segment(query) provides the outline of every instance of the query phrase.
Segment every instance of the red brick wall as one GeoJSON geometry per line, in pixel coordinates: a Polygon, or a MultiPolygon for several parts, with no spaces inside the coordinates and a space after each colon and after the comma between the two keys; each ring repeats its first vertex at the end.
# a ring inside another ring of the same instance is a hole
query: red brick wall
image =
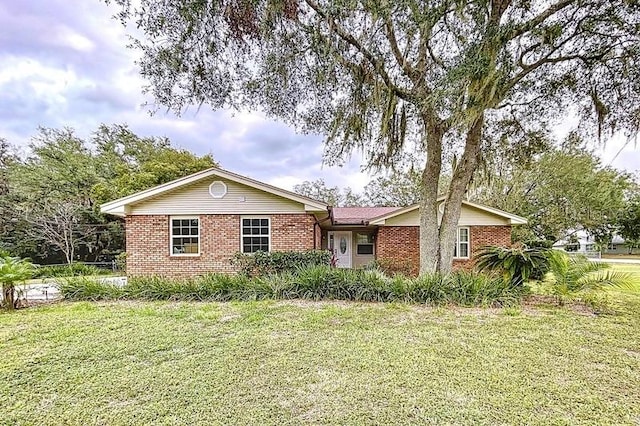
{"type": "MultiPolygon", "coordinates": [[[[234,254],[240,250],[240,215],[200,215],[200,256],[169,256],[169,215],[136,215],[126,217],[127,275],[132,276],[152,275],[173,276],[188,276],[214,272],[235,272],[229,261],[234,254]]],[[[305,250],[313,248],[313,227],[314,219],[312,215],[298,214],[271,215],[271,249],[275,251],[292,250],[305,250]]]]}
{"type": "MultiPolygon", "coordinates": [[[[377,258],[384,267],[407,274],[416,275],[419,270],[419,227],[387,227],[383,226],[379,229],[376,241],[376,248],[377,258]]],[[[486,245],[511,246],[511,226],[470,226],[470,248],[471,254],[470,259],[454,259],[453,264],[454,269],[471,269],[473,265],[473,257],[479,248],[486,245]]]]}
{"type": "Polygon", "coordinates": [[[382,268],[390,272],[398,272],[407,275],[417,275],[419,268],[419,227],[415,226],[384,226],[379,228],[376,239],[376,258],[379,262],[382,268]]]}
{"type": "Polygon", "coordinates": [[[471,246],[471,254],[470,259],[454,259],[453,266],[456,269],[471,269],[474,264],[473,257],[482,247],[487,245],[508,247],[511,246],[511,226],[470,226],[471,246]]]}
{"type": "Polygon", "coordinates": [[[313,225],[315,221],[313,215],[297,214],[283,214],[279,215],[270,215],[271,219],[271,249],[274,251],[283,251],[290,250],[301,251],[313,249],[314,226],[313,225]]]}

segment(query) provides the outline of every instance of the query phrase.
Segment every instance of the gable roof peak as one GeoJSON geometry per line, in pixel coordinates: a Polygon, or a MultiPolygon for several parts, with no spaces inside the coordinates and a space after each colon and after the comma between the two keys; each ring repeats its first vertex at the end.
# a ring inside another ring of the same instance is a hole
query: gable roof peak
{"type": "Polygon", "coordinates": [[[202,180],[211,177],[217,177],[225,179],[291,200],[305,205],[305,209],[311,211],[326,211],[329,206],[325,203],[257,180],[217,167],[213,167],[139,192],[100,205],[101,212],[111,214],[118,216],[124,216],[126,211],[127,206],[147,200],[202,180]]]}

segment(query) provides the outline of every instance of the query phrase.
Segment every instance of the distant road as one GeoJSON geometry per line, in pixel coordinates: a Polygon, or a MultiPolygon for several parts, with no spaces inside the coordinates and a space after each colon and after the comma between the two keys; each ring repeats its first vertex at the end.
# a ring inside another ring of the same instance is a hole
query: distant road
{"type": "Polygon", "coordinates": [[[593,258],[589,258],[589,260],[596,262],[612,263],[621,264],[640,264],[640,259],[627,259],[605,258],[599,258],[601,259],[593,258]]]}

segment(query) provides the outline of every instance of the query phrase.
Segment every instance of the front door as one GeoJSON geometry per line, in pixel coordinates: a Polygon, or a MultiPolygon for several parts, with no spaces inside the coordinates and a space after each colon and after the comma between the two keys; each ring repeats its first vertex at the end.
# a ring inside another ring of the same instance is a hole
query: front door
{"type": "Polygon", "coordinates": [[[334,253],[336,260],[336,266],[342,268],[352,268],[352,231],[333,231],[328,233],[329,239],[329,249],[334,253]]]}

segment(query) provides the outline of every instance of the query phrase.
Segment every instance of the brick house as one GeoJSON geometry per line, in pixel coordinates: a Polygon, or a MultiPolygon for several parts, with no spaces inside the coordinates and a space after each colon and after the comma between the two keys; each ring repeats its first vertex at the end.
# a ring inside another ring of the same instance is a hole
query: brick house
{"type": "MultiPolygon", "coordinates": [[[[374,260],[403,267],[406,272],[417,273],[419,261],[419,207],[363,207],[339,208],[218,168],[212,168],[102,205],[101,212],[125,218],[126,229],[127,274],[131,276],[150,275],[179,276],[196,275],[214,271],[234,272],[230,260],[236,252],[330,249],[335,253],[338,266],[347,268],[360,267],[374,260]]],[[[496,209],[464,201],[457,236],[454,266],[470,267],[474,251],[485,244],[510,245],[511,226],[526,223],[525,219],[496,209]]]]}

